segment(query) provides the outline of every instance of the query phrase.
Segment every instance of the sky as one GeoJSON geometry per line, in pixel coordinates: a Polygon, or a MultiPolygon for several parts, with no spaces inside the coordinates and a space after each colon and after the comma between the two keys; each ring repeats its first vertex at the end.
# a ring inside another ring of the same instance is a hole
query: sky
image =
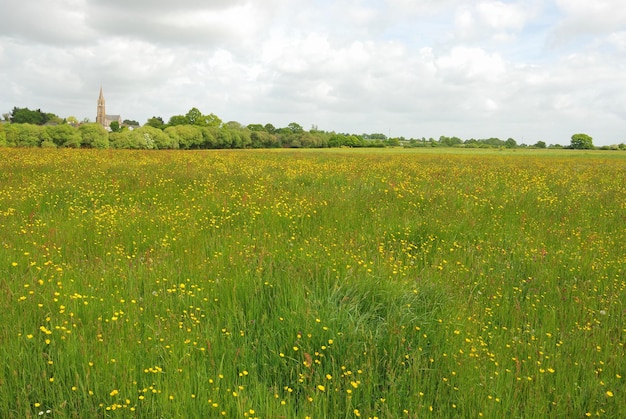
{"type": "Polygon", "coordinates": [[[0,27],[0,114],[9,112],[16,106],[94,121],[99,90],[103,89],[108,113],[143,123],[155,115],[167,120],[173,115],[184,115],[194,106],[205,114],[213,113],[226,122],[272,124],[279,129],[294,121],[304,127],[343,133],[382,133],[389,136],[411,138],[454,136],[464,139],[513,138],[519,143],[569,144],[572,134],[585,133],[593,137],[595,146],[626,143],[626,8],[621,0],[520,0],[516,1],[426,0],[31,0],[3,0],[3,18],[0,27]]]}

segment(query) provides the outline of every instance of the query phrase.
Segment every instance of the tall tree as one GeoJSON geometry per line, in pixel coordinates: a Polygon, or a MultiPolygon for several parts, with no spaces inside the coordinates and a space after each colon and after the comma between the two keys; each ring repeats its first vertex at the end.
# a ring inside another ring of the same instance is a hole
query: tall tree
{"type": "Polygon", "coordinates": [[[291,122],[287,127],[290,131],[296,134],[299,134],[304,132],[304,130],[302,126],[295,122],[291,122]]]}
{"type": "Polygon", "coordinates": [[[11,113],[10,119],[12,123],[27,123],[37,125],[42,125],[46,123],[49,119],[49,114],[44,113],[40,109],[36,110],[31,110],[27,108],[20,108],[14,107],[11,113]]]}
{"type": "Polygon", "coordinates": [[[572,135],[570,148],[575,149],[592,149],[594,148],[592,139],[593,138],[586,134],[581,133],[572,135]]]}
{"type": "Polygon", "coordinates": [[[203,116],[199,109],[195,107],[193,107],[193,108],[189,110],[185,116],[186,119],[188,124],[193,125],[204,125],[203,122],[203,116]]]}
{"type": "Polygon", "coordinates": [[[148,119],[145,125],[160,129],[163,129],[165,126],[164,120],[160,117],[153,116],[152,118],[148,119]]]}

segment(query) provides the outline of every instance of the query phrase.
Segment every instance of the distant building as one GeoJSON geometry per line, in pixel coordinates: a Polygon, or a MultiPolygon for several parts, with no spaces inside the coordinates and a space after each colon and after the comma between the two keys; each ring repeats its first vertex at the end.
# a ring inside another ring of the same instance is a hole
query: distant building
{"type": "Polygon", "coordinates": [[[110,125],[112,121],[117,121],[121,127],[122,123],[122,119],[120,115],[110,115],[106,114],[106,109],[105,100],[103,94],[102,87],[100,87],[100,91],[98,100],[97,105],[97,110],[96,123],[100,124],[109,131],[111,130],[110,125]]]}

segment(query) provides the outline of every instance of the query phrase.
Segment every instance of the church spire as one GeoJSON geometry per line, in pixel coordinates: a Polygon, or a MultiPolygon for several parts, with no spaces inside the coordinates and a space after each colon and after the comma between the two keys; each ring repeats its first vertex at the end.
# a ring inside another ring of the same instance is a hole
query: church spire
{"type": "Polygon", "coordinates": [[[106,117],[105,100],[103,94],[102,86],[100,86],[99,99],[98,97],[97,107],[97,111],[96,122],[106,127],[106,117]]]}

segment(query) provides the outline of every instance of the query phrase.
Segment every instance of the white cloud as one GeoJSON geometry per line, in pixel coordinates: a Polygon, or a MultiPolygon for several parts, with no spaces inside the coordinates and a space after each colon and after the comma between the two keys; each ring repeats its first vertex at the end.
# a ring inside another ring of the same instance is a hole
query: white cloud
{"type": "Polygon", "coordinates": [[[499,31],[506,31],[510,30],[517,31],[521,30],[529,17],[529,10],[525,4],[521,3],[506,3],[499,1],[490,1],[486,2],[480,2],[476,7],[477,12],[482,22],[499,31]]]}
{"type": "Polygon", "coordinates": [[[497,1],[425,0],[322,0],[314,3],[302,0],[230,1],[170,0],[106,1],[85,0],[7,1],[11,15],[0,28],[0,112],[8,112],[14,105],[38,108],[64,116],[94,117],[98,88],[102,84],[110,111],[143,122],[151,116],[168,117],[185,113],[193,106],[227,120],[284,126],[291,122],[344,132],[381,132],[407,136],[513,137],[530,143],[538,141],[567,143],[573,131],[589,132],[597,144],[625,141],[616,134],[626,131],[623,74],[626,64],[625,12],[616,1],[557,1],[558,9],[540,0],[497,1]]]}
{"type": "Polygon", "coordinates": [[[566,42],[571,41],[582,35],[605,33],[623,29],[626,25],[626,9],[622,0],[596,0],[592,1],[580,0],[555,0],[563,16],[554,29],[554,34],[559,42],[566,42]]]}
{"type": "Polygon", "coordinates": [[[610,34],[607,39],[607,42],[613,46],[622,53],[626,52],[626,31],[615,32],[610,34]]]}
{"type": "Polygon", "coordinates": [[[518,35],[539,12],[540,8],[535,0],[522,0],[515,2],[491,1],[469,2],[458,7],[456,11],[455,25],[458,39],[466,41],[475,41],[488,40],[502,42],[514,41],[518,35]]]}
{"type": "Polygon", "coordinates": [[[498,83],[506,71],[506,65],[501,57],[496,53],[489,54],[481,48],[471,47],[456,47],[451,50],[449,54],[441,56],[435,62],[439,71],[439,75],[445,80],[451,83],[456,84],[479,81],[483,81],[491,83],[498,83]]]}

